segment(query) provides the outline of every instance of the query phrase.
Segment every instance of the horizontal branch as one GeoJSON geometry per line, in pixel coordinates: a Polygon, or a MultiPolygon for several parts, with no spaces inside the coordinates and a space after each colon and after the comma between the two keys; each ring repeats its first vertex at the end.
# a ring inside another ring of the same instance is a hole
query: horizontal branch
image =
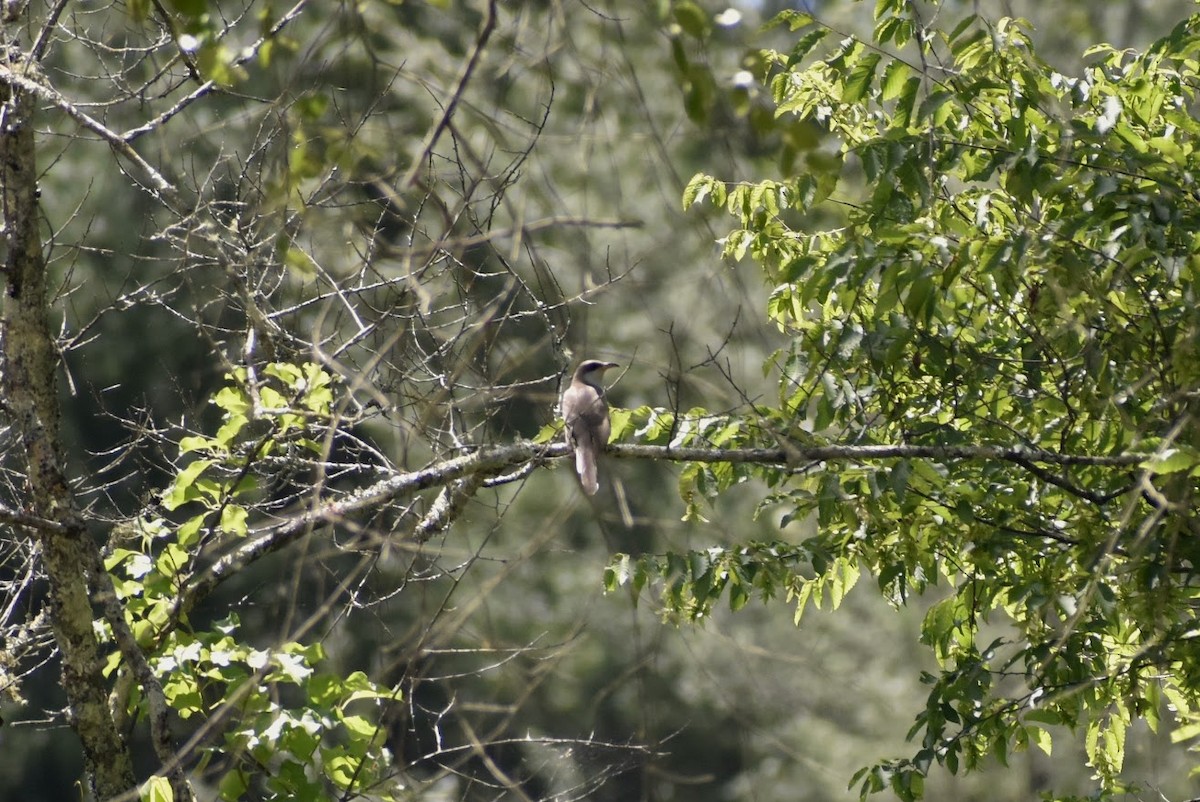
{"type": "MultiPolygon", "coordinates": [[[[239,569],[283,547],[317,527],[357,513],[371,510],[422,490],[446,486],[466,476],[492,476],[521,463],[565,457],[571,449],[561,441],[545,444],[520,441],[510,444],[483,448],[476,452],[436,462],[420,470],[396,474],[349,495],[313,504],[309,509],[289,518],[257,528],[246,543],[220,558],[194,578],[179,601],[184,611],[239,569]]],[[[751,448],[733,449],[614,444],[607,448],[611,457],[665,461],[754,464],[785,466],[827,461],[866,462],[889,459],[926,459],[939,462],[976,461],[1000,461],[1023,465],[1032,463],[1068,466],[1135,467],[1152,455],[1137,453],[1106,455],[1068,454],[1020,447],[892,445],[796,445],[786,448],[751,448]]]]}
{"type": "Polygon", "coordinates": [[[0,505],[0,523],[17,528],[55,534],[65,534],[71,531],[67,525],[60,522],[46,519],[36,515],[19,511],[0,505]]]}
{"type": "MultiPolygon", "coordinates": [[[[478,488],[523,479],[533,465],[570,455],[572,449],[564,442],[541,443],[518,441],[435,462],[419,470],[396,474],[350,494],[333,499],[316,500],[308,509],[291,517],[255,528],[244,543],[187,579],[169,619],[168,629],[174,628],[193,607],[227,579],[258,560],[285,547],[319,527],[361,512],[372,511],[415,493],[432,488],[443,488],[443,492],[411,535],[420,542],[449,525],[456,513],[478,488]]],[[[610,457],[687,462],[757,464],[790,468],[804,463],[841,461],[864,462],[891,459],[926,459],[938,462],[977,461],[1007,461],[1028,470],[1031,464],[1132,468],[1146,461],[1151,454],[1131,453],[1099,456],[1061,453],[1020,447],[881,445],[796,445],[785,448],[755,448],[727,449],[624,444],[611,444],[606,451],[610,457]]]]}
{"type": "Polygon", "coordinates": [[[609,453],[618,457],[710,463],[792,464],[798,462],[831,461],[859,461],[866,462],[884,459],[926,459],[938,462],[979,461],[993,461],[1073,466],[1134,467],[1151,458],[1152,454],[1134,453],[1103,455],[1069,454],[1022,447],[913,445],[790,445],[786,448],[725,449],[620,444],[609,446],[609,453]]]}
{"type": "Polygon", "coordinates": [[[527,440],[512,444],[488,448],[469,454],[434,463],[418,471],[396,474],[354,493],[328,501],[315,503],[306,511],[288,519],[255,529],[246,543],[215,561],[193,579],[179,599],[175,610],[185,612],[228,577],[264,556],[279,550],[320,525],[381,506],[406,495],[435,487],[443,487],[467,475],[491,475],[512,466],[531,460],[565,456],[570,450],[566,443],[538,444],[527,440]]]}

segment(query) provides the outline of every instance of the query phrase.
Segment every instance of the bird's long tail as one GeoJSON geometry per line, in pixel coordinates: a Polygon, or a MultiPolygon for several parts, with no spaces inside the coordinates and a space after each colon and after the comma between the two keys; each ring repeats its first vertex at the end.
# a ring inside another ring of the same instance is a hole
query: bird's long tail
{"type": "Polygon", "coordinates": [[[589,495],[594,495],[598,490],[598,486],[596,459],[590,444],[583,442],[578,442],[575,449],[576,469],[581,481],[584,492],[589,495]]]}

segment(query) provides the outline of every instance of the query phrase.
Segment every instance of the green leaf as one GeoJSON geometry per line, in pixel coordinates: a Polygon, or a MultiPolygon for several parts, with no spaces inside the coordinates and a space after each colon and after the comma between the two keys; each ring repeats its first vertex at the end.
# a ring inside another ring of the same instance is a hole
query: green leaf
{"type": "Polygon", "coordinates": [[[1140,468],[1157,474],[1169,474],[1191,470],[1200,464],[1200,454],[1192,449],[1184,447],[1168,448],[1160,451],[1142,463],[1140,468]]]}
{"type": "Polygon", "coordinates": [[[1119,120],[1112,130],[1113,134],[1131,147],[1138,153],[1143,154],[1148,152],[1149,146],[1144,138],[1138,133],[1124,120],[1119,120]]]}
{"type": "Polygon", "coordinates": [[[900,93],[896,108],[895,119],[900,126],[907,128],[914,122],[912,117],[916,99],[921,83],[920,79],[914,76],[907,79],[900,93]]]}
{"type": "Polygon", "coordinates": [[[249,421],[245,415],[238,413],[231,413],[218,431],[210,447],[214,448],[219,445],[224,453],[228,453],[228,448],[235,440],[249,421]]]}
{"type": "Polygon", "coordinates": [[[273,388],[264,386],[259,389],[259,395],[262,405],[268,409],[278,412],[289,408],[289,399],[283,394],[273,388]]]}
{"type": "Polygon", "coordinates": [[[818,44],[828,35],[829,29],[822,27],[810,32],[800,39],[790,52],[788,62],[788,67],[798,63],[818,44]]]}
{"type": "Polygon", "coordinates": [[[1023,729],[1030,741],[1048,756],[1052,756],[1052,737],[1050,732],[1040,726],[1029,726],[1023,729]]]}
{"type": "Polygon", "coordinates": [[[713,179],[708,176],[702,174],[698,174],[691,179],[685,188],[682,199],[683,209],[686,211],[692,206],[703,201],[710,194],[713,179]]]}
{"type": "Polygon", "coordinates": [[[935,127],[939,125],[939,115],[940,109],[953,99],[953,93],[946,90],[938,90],[931,93],[921,102],[917,115],[917,121],[923,121],[932,118],[935,127]]]}
{"type": "Polygon", "coordinates": [[[548,443],[558,439],[562,435],[563,427],[563,421],[559,419],[548,424],[544,425],[534,437],[532,442],[540,444],[548,443]]]}
{"type": "Polygon", "coordinates": [[[173,802],[174,798],[173,791],[169,779],[160,775],[152,775],[139,789],[139,797],[144,802],[173,802]]]}
{"type": "Polygon", "coordinates": [[[181,547],[188,548],[197,541],[199,532],[208,516],[207,512],[192,517],[179,526],[176,532],[176,541],[181,547]]]}
{"type": "Polygon", "coordinates": [[[213,465],[215,461],[204,459],[199,459],[192,462],[179,473],[168,489],[164,492],[162,501],[164,506],[167,510],[175,510],[184,504],[203,497],[196,487],[197,480],[203,472],[213,465]]]}
{"type": "Polygon", "coordinates": [[[866,96],[870,89],[870,84],[881,57],[879,53],[871,51],[860,58],[851,71],[843,88],[842,101],[846,103],[854,103],[866,96]]]}
{"type": "Polygon", "coordinates": [[[614,407],[609,410],[610,428],[610,442],[629,435],[633,428],[633,410],[614,407]]]}
{"type": "Polygon", "coordinates": [[[223,87],[231,87],[248,79],[249,75],[243,67],[237,63],[237,55],[232,49],[219,42],[209,40],[202,45],[196,55],[196,65],[202,76],[223,87]]]}
{"type": "Polygon", "coordinates": [[[900,95],[912,73],[911,69],[902,61],[894,58],[885,69],[881,85],[881,96],[884,101],[894,100],[900,95]]]}
{"type": "Polygon", "coordinates": [[[141,554],[141,552],[134,551],[124,548],[117,548],[104,558],[104,566],[106,571],[112,572],[115,568],[133,557],[141,554]]]}
{"type": "Polygon", "coordinates": [[[245,415],[250,412],[252,406],[246,394],[238,387],[226,386],[217,392],[213,399],[213,403],[231,415],[245,415]]]}
{"type": "Polygon", "coordinates": [[[837,560],[836,570],[830,584],[831,607],[835,610],[839,608],[846,594],[856,585],[861,573],[856,561],[851,558],[837,560]]]}
{"type": "Polygon", "coordinates": [[[248,511],[243,506],[228,504],[222,511],[219,527],[223,532],[239,536],[246,536],[247,530],[248,511]]]}
{"type": "Polygon", "coordinates": [[[793,625],[798,626],[801,620],[806,607],[811,600],[815,586],[815,581],[811,580],[802,580],[800,586],[795,592],[794,596],[795,602],[795,607],[793,619],[793,625]]]}
{"type": "Polygon", "coordinates": [[[729,589],[729,606],[731,610],[735,612],[744,608],[750,598],[749,590],[742,583],[732,583],[729,589]]]}
{"type": "MultiPolygon", "coordinates": [[[[353,702],[363,700],[397,700],[402,698],[402,694],[397,690],[376,687],[373,683],[367,683],[369,687],[352,691],[342,702],[343,707],[353,702]]],[[[361,672],[354,672],[347,680],[347,686],[352,685],[356,676],[365,680],[365,675],[361,672]]]]}
{"type": "Polygon", "coordinates": [[[1194,740],[1200,737],[1200,719],[1195,719],[1176,727],[1171,734],[1171,739],[1172,743],[1182,743],[1194,740]]]}
{"type": "Polygon", "coordinates": [[[225,802],[237,802],[242,799],[249,788],[249,777],[239,769],[234,769],[222,776],[218,786],[219,798],[225,802]]]}
{"type": "Polygon", "coordinates": [[[346,755],[337,755],[324,760],[326,774],[339,789],[348,790],[354,782],[356,778],[360,776],[361,758],[352,758],[346,755]]]}
{"type": "Polygon", "coordinates": [[[676,21],[684,31],[693,37],[702,40],[707,38],[711,31],[710,21],[707,14],[695,3],[690,0],[680,0],[674,4],[672,12],[676,21]]]}
{"type": "Polygon", "coordinates": [[[370,740],[380,733],[380,727],[379,723],[361,716],[353,715],[344,715],[340,717],[341,723],[349,730],[352,736],[357,738],[370,740]]]}
{"type": "Polygon", "coordinates": [[[814,20],[811,14],[801,11],[793,9],[786,9],[778,14],[768,22],[765,28],[769,28],[780,24],[786,24],[790,31],[795,31],[802,27],[812,24],[814,20]]]}
{"type": "Polygon", "coordinates": [[[179,453],[182,455],[194,451],[207,450],[217,445],[215,441],[209,438],[201,436],[185,436],[179,440],[179,453]]]}
{"type": "MultiPolygon", "coordinates": [[[[155,560],[155,570],[164,577],[170,578],[175,576],[183,570],[190,561],[190,553],[178,543],[168,543],[155,560]]],[[[156,623],[166,624],[165,616],[156,623]]]]}

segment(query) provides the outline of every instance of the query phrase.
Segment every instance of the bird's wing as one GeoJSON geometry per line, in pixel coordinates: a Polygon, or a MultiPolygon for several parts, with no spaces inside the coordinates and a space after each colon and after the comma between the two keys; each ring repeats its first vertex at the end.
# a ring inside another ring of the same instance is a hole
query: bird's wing
{"type": "Polygon", "coordinates": [[[564,393],[561,406],[565,424],[567,441],[575,449],[576,469],[586,493],[593,496],[598,490],[596,456],[607,438],[608,421],[607,408],[601,393],[592,386],[574,384],[564,393]]]}

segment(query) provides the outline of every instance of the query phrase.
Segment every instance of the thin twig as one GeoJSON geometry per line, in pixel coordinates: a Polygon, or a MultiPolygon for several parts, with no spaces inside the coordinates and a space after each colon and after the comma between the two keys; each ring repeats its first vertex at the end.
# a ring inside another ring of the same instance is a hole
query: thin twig
{"type": "Polygon", "coordinates": [[[497,0],[488,0],[484,21],[471,52],[460,73],[450,99],[436,125],[431,129],[419,154],[413,161],[399,185],[403,189],[413,185],[422,166],[433,150],[442,134],[449,125],[452,118],[482,55],[483,51],[495,28],[497,17],[497,0]]]}
{"type": "Polygon", "coordinates": [[[178,190],[119,135],[69,101],[54,89],[17,72],[6,65],[0,65],[0,83],[22,90],[51,103],[84,128],[98,135],[116,152],[133,162],[148,178],[155,192],[169,200],[176,200],[179,196],[178,190]]]}
{"type": "MultiPolygon", "coordinates": [[[[205,96],[218,87],[213,80],[207,80],[177,102],[170,108],[141,125],[123,132],[118,138],[125,143],[130,143],[145,134],[155,130],[188,107],[195,101],[205,96]]],[[[278,34],[278,32],[298,16],[306,4],[308,0],[299,0],[272,25],[270,29],[256,41],[243,51],[242,55],[233,61],[233,66],[239,66],[256,57],[264,44],[278,34]]]]}

